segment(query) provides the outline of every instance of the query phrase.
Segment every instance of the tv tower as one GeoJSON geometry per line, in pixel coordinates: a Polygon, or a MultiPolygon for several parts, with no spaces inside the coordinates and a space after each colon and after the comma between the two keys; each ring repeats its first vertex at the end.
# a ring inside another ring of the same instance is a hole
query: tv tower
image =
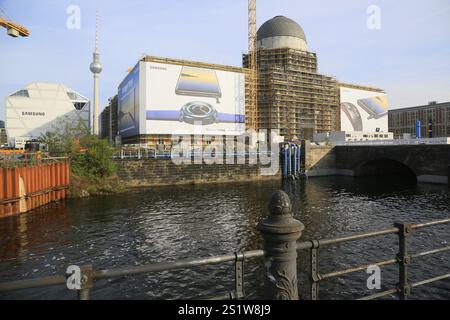
{"type": "Polygon", "coordinates": [[[93,61],[90,65],[90,70],[93,74],[94,80],[94,84],[93,107],[93,124],[92,133],[95,135],[99,135],[99,89],[98,85],[99,81],[99,76],[102,71],[103,67],[101,63],[100,63],[98,46],[99,42],[99,15],[97,10],[96,17],[96,23],[95,46],[95,50],[93,54],[93,61]]]}

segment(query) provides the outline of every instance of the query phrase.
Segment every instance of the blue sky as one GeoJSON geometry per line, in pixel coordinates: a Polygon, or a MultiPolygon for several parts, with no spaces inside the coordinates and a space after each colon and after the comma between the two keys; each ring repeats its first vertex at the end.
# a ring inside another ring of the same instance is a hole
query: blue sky
{"type": "MultiPolygon", "coordinates": [[[[0,0],[0,5],[9,17],[29,28],[31,32],[30,38],[14,38],[7,36],[4,29],[0,29],[0,119],[4,118],[4,97],[34,81],[60,82],[91,98],[93,81],[89,69],[94,45],[95,23],[95,10],[100,10],[100,53],[104,69],[100,79],[101,109],[107,104],[108,98],[114,95],[128,68],[133,67],[143,54],[147,54],[240,66],[241,58],[247,47],[247,0],[146,0],[129,1],[109,0],[0,0]],[[71,30],[65,26],[69,16],[66,12],[69,5],[78,5],[81,11],[81,29],[71,30]]],[[[292,0],[258,0],[258,25],[277,15],[284,15],[298,22],[303,28],[306,34],[310,51],[317,52],[320,72],[335,77],[341,81],[381,87],[389,93],[391,109],[423,104],[433,100],[450,102],[450,0],[413,1],[367,0],[318,0],[314,1],[292,0]],[[366,11],[371,4],[381,8],[381,30],[368,30],[366,23],[369,16],[366,11]]]]}

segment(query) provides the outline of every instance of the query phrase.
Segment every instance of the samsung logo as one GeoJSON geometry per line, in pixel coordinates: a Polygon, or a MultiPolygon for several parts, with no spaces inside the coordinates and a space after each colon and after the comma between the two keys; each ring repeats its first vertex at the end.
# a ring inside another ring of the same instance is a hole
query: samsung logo
{"type": "Polygon", "coordinates": [[[45,116],[45,112],[22,112],[22,116],[45,116]]]}
{"type": "Polygon", "coordinates": [[[167,68],[163,67],[151,66],[149,66],[149,70],[150,69],[158,70],[167,71],[167,68]]]}

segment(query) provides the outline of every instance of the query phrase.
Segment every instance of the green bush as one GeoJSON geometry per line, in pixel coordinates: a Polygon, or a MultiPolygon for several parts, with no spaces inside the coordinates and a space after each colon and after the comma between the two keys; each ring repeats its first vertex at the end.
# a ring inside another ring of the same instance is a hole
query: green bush
{"type": "Polygon", "coordinates": [[[70,158],[71,162],[71,171],[76,175],[86,177],[111,177],[116,171],[116,167],[112,159],[113,149],[106,140],[102,140],[96,136],[91,134],[81,121],[75,124],[61,120],[55,127],[53,131],[49,131],[45,135],[41,136],[41,142],[45,143],[51,156],[66,156],[70,158]]]}
{"type": "Polygon", "coordinates": [[[70,150],[69,155],[71,162],[72,173],[82,176],[103,177],[112,176],[116,171],[116,167],[112,159],[113,153],[113,149],[106,140],[102,140],[97,137],[92,135],[88,135],[81,138],[78,146],[77,144],[73,144],[70,150]]]}

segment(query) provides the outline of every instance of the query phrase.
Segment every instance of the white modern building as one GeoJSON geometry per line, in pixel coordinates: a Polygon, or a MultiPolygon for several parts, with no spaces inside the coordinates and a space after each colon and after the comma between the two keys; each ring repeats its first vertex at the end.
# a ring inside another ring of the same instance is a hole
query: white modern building
{"type": "Polygon", "coordinates": [[[14,147],[16,138],[26,137],[31,139],[39,137],[49,131],[54,131],[61,123],[84,124],[89,130],[90,126],[90,102],[88,98],[62,84],[52,83],[35,82],[13,93],[5,98],[5,105],[6,119],[5,126],[8,137],[8,143],[14,147]]]}

